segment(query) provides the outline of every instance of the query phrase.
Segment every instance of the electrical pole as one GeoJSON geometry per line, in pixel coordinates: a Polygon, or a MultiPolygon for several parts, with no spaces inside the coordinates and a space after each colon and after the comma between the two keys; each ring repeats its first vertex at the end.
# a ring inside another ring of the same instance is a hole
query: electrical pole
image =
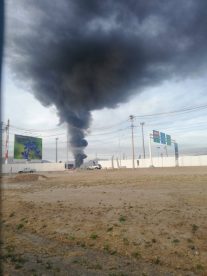
{"type": "Polygon", "coordinates": [[[153,135],[149,134],[149,149],[150,161],[151,165],[149,166],[153,167],[153,163],[152,154],[152,147],[151,142],[152,136],[153,135]]]}
{"type": "Polygon", "coordinates": [[[8,164],[8,158],[9,144],[9,129],[10,123],[9,118],[6,126],[6,137],[5,152],[5,164],[8,164]]]}
{"type": "Polygon", "coordinates": [[[129,118],[131,122],[131,126],[132,140],[132,166],[134,170],[135,166],[135,161],[134,158],[135,160],[134,147],[134,126],[133,122],[134,120],[134,116],[132,115],[130,115],[129,118]]]}
{"type": "Polygon", "coordinates": [[[168,158],[168,153],[167,146],[166,144],[165,147],[164,146],[165,149],[166,155],[168,158]]]}
{"type": "Polygon", "coordinates": [[[67,129],[67,166],[69,162],[69,140],[68,127],[67,129]]]}
{"type": "Polygon", "coordinates": [[[119,151],[119,156],[120,164],[121,166],[121,162],[122,156],[121,158],[121,153],[120,140],[120,133],[119,135],[118,145],[119,151]]]}
{"type": "MultiPolygon", "coordinates": [[[[3,123],[1,120],[1,127],[0,140],[0,158],[2,158],[2,154],[3,140],[3,131],[4,131],[3,127],[3,123]]],[[[1,169],[1,164],[0,167],[0,172],[2,168],[1,169]]]]}
{"type": "Polygon", "coordinates": [[[114,169],[114,154],[111,159],[112,165],[112,169],[114,169]]]}
{"type": "Polygon", "coordinates": [[[142,130],[142,142],[143,152],[143,156],[145,160],[145,149],[144,138],[144,134],[143,127],[145,123],[143,122],[140,123],[142,130]]]}
{"type": "Polygon", "coordinates": [[[160,156],[160,147],[158,146],[156,147],[157,149],[158,159],[160,156]]]}
{"type": "Polygon", "coordinates": [[[58,161],[58,148],[57,150],[58,142],[58,138],[55,138],[56,142],[56,164],[58,161]]]}

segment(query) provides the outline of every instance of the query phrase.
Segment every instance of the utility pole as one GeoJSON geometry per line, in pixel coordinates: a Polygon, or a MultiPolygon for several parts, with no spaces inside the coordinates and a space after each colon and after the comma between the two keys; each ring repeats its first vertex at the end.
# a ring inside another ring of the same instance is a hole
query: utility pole
{"type": "Polygon", "coordinates": [[[114,154],[111,159],[112,167],[113,170],[114,168],[114,154]]]}
{"type": "Polygon", "coordinates": [[[67,164],[68,166],[69,158],[69,140],[68,127],[67,129],[67,164]]]}
{"type": "Polygon", "coordinates": [[[143,156],[145,160],[145,149],[144,138],[144,134],[143,127],[145,123],[143,122],[140,123],[142,130],[142,142],[143,152],[143,156]]]}
{"type": "Polygon", "coordinates": [[[165,147],[164,146],[165,149],[166,155],[168,158],[168,153],[167,146],[166,144],[165,147]]]}
{"type": "Polygon", "coordinates": [[[5,164],[8,164],[8,158],[9,144],[9,131],[10,121],[9,118],[6,126],[6,136],[5,151],[5,164]]]}
{"type": "Polygon", "coordinates": [[[119,156],[120,164],[121,166],[121,158],[122,160],[121,153],[120,140],[120,134],[119,135],[118,146],[119,152],[119,156]]]}
{"type": "Polygon", "coordinates": [[[152,149],[151,140],[153,136],[150,134],[149,135],[149,149],[150,161],[151,165],[149,166],[153,167],[153,163],[152,154],[152,149]]]}
{"type": "Polygon", "coordinates": [[[158,159],[160,156],[160,146],[155,147],[157,148],[158,159]]]}
{"type": "MultiPolygon", "coordinates": [[[[3,140],[3,131],[4,131],[3,127],[3,123],[1,120],[1,125],[0,140],[0,158],[2,158],[2,154],[3,140]]],[[[1,164],[0,167],[0,172],[2,168],[1,169],[1,164]]]]}
{"type": "Polygon", "coordinates": [[[58,138],[55,138],[56,142],[56,164],[58,161],[58,148],[57,150],[58,142],[58,138]]]}
{"type": "Polygon", "coordinates": [[[135,166],[135,161],[134,158],[135,160],[134,147],[134,126],[133,122],[134,120],[134,116],[132,115],[130,115],[129,118],[131,122],[131,126],[132,140],[132,166],[134,170],[135,166]]]}

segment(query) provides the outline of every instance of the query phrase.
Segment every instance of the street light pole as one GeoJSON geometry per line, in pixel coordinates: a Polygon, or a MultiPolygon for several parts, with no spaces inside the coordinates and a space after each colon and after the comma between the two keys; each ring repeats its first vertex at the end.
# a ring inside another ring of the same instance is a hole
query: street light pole
{"type": "Polygon", "coordinates": [[[153,167],[152,153],[152,147],[151,142],[152,136],[153,135],[149,134],[149,148],[150,162],[150,166],[153,167]]]}
{"type": "Polygon", "coordinates": [[[58,142],[58,138],[55,138],[56,142],[56,164],[58,161],[58,148],[57,150],[58,142]]]}
{"type": "Polygon", "coordinates": [[[67,164],[68,166],[69,158],[69,141],[68,128],[67,130],[67,164]]]}
{"type": "Polygon", "coordinates": [[[132,136],[132,166],[134,170],[135,166],[135,161],[134,158],[135,160],[134,145],[134,127],[133,123],[134,117],[133,115],[130,115],[129,118],[131,122],[131,126],[132,136]]]}
{"type": "Polygon", "coordinates": [[[144,134],[143,127],[145,123],[143,122],[140,123],[142,130],[142,142],[143,152],[143,156],[145,160],[145,149],[144,138],[144,134]]]}
{"type": "Polygon", "coordinates": [[[9,133],[10,121],[9,118],[6,126],[6,138],[5,153],[5,164],[8,164],[8,160],[9,148],[9,133]]]}
{"type": "Polygon", "coordinates": [[[166,155],[168,158],[168,153],[167,146],[166,144],[165,147],[164,146],[165,149],[166,155]]]}
{"type": "Polygon", "coordinates": [[[155,147],[157,148],[157,152],[159,158],[160,156],[160,147],[159,146],[155,147]]]}

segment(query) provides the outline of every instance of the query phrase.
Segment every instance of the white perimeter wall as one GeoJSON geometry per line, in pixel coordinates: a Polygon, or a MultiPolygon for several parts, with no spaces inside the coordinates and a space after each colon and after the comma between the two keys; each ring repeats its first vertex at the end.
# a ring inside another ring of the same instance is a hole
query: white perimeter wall
{"type": "Polygon", "coordinates": [[[21,170],[22,170],[27,167],[27,168],[34,169],[38,172],[49,171],[64,171],[65,169],[65,163],[30,163],[28,164],[2,164],[2,172],[5,173],[16,173],[21,170]]]}
{"type": "MultiPolygon", "coordinates": [[[[56,171],[64,171],[65,169],[65,163],[30,163],[28,164],[2,164],[2,172],[5,173],[16,173],[21,170],[22,170],[27,167],[31,169],[35,169],[37,172],[56,171]]],[[[200,156],[183,156],[179,157],[178,164],[180,166],[207,166],[207,155],[202,155],[200,156]]],[[[117,161],[117,159],[114,159],[112,167],[112,160],[109,160],[99,161],[99,164],[101,164],[102,168],[108,169],[113,167],[116,168],[132,168],[132,159],[125,160],[121,160],[117,161]]],[[[158,158],[152,158],[152,162],[154,167],[175,167],[176,165],[175,158],[173,157],[165,157],[161,158],[156,157],[158,158]]],[[[135,162],[135,168],[147,168],[151,166],[151,162],[150,159],[139,159],[139,160],[138,164],[136,159],[135,162]]]]}
{"type": "MultiPolygon", "coordinates": [[[[178,164],[176,164],[175,157],[152,158],[152,165],[155,167],[175,167],[176,165],[183,166],[207,166],[207,155],[203,155],[199,156],[183,156],[179,157],[178,164]]],[[[101,164],[102,168],[131,168],[133,167],[132,163],[132,159],[125,160],[121,160],[117,161],[117,159],[114,159],[112,165],[112,160],[109,160],[99,161],[99,164],[101,164]]],[[[135,160],[135,168],[146,168],[151,166],[151,160],[149,159],[138,159],[140,160],[135,160]]]]}

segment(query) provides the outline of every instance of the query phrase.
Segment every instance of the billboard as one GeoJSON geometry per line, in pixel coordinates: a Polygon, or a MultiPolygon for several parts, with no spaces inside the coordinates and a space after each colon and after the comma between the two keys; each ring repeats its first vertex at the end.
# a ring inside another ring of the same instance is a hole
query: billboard
{"type": "Polygon", "coordinates": [[[37,160],[41,160],[42,158],[42,140],[41,138],[31,137],[29,136],[15,135],[14,146],[14,159],[21,159],[32,160],[30,159],[37,160]]]}

